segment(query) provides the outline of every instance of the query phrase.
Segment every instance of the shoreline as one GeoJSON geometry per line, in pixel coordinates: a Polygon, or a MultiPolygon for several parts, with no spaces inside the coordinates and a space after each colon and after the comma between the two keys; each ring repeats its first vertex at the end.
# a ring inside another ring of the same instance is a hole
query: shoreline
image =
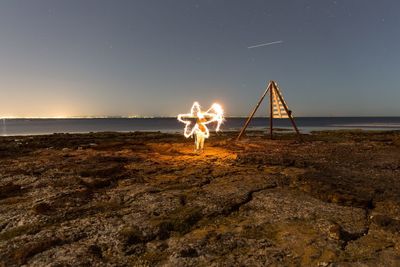
{"type": "MultiPolygon", "coordinates": [[[[178,130],[148,130],[126,131],[111,131],[81,132],[65,132],[43,133],[31,133],[27,134],[7,135],[1,135],[0,133],[0,138],[15,137],[37,137],[41,136],[64,135],[80,135],[103,134],[110,133],[119,134],[152,133],[182,135],[182,129],[178,130]]],[[[361,128],[353,127],[355,128],[326,127],[328,129],[322,129],[312,130],[308,130],[300,129],[300,133],[303,135],[316,134],[326,132],[354,132],[377,133],[396,133],[400,132],[400,129],[389,127],[379,128],[377,129],[372,126],[365,128],[361,128]]],[[[256,133],[263,133],[268,136],[269,130],[267,129],[258,129],[259,127],[253,128],[249,127],[245,132],[256,133]]],[[[274,128],[274,132],[279,134],[286,133],[294,133],[293,129],[289,127],[282,128],[281,127],[274,128]]],[[[230,130],[222,130],[217,133],[214,131],[209,131],[213,134],[238,134],[240,131],[240,129],[234,129],[230,130]]]]}
{"type": "MultiPolygon", "coordinates": [[[[111,132],[158,131],[169,133],[181,132],[184,126],[175,118],[122,119],[118,118],[109,119],[34,119],[28,120],[24,119],[12,120],[0,120],[0,136],[31,135],[38,135],[58,133],[80,133],[103,132],[111,132]]],[[[296,123],[302,133],[309,133],[313,131],[336,130],[354,130],[358,129],[378,131],[385,130],[400,130],[400,117],[310,117],[306,118],[300,117],[296,117],[296,123]]],[[[239,131],[243,126],[245,122],[245,118],[227,118],[221,129],[224,131],[239,131]]],[[[253,119],[249,126],[253,130],[263,130],[268,128],[269,123],[267,118],[258,118],[253,119]]],[[[286,119],[275,119],[274,126],[287,130],[291,129],[290,121],[286,119]]]]}

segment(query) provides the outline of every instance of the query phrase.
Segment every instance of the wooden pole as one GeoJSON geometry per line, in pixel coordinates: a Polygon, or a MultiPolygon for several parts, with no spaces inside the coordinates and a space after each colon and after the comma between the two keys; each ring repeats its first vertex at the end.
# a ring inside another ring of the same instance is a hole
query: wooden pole
{"type": "Polygon", "coordinates": [[[282,97],[276,87],[276,86],[275,82],[272,82],[272,89],[273,87],[280,100],[291,122],[293,127],[295,130],[300,140],[302,140],[302,138],[295,122],[292,116],[291,112],[286,105],[282,97]]]}
{"type": "Polygon", "coordinates": [[[272,85],[271,81],[266,89],[266,90],[261,97],[259,101],[255,107],[252,112],[249,116],[245,124],[241,130],[237,138],[237,140],[238,142],[244,133],[247,127],[257,110],[261,103],[265,97],[269,90],[271,90],[271,83],[272,85]]]}
{"type": "MultiPolygon", "coordinates": [[[[270,91],[270,102],[269,100],[270,104],[270,138],[272,141],[273,137],[273,94],[275,90],[275,87],[272,85],[270,91]]],[[[275,83],[272,81],[271,80],[270,84],[273,84],[275,83]]]]}

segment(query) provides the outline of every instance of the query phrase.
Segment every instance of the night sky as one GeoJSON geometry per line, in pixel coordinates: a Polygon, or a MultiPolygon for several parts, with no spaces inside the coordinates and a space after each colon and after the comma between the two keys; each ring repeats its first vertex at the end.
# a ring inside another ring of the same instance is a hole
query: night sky
{"type": "Polygon", "coordinates": [[[31,117],[127,115],[168,116],[188,112],[193,101],[197,100],[205,107],[218,100],[225,108],[227,115],[247,116],[264,90],[267,82],[272,79],[277,81],[289,106],[297,116],[400,116],[400,1],[396,0],[307,0],[274,0],[268,1],[240,0],[157,0],[106,1],[58,0],[1,0],[0,5],[0,117],[31,117]],[[247,48],[266,43],[274,44],[252,48],[247,48]]]}

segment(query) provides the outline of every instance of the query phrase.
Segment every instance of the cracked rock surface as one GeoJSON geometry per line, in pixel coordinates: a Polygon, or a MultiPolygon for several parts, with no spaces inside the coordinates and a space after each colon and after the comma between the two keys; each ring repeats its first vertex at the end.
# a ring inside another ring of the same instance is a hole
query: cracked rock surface
{"type": "Polygon", "coordinates": [[[235,142],[236,132],[213,135],[206,143],[205,153],[194,153],[192,139],[185,139],[180,135],[156,133],[122,133],[56,134],[48,136],[0,137],[0,266],[284,266],[400,266],[400,132],[383,132],[339,131],[335,132],[318,132],[305,136],[302,144],[289,134],[281,134],[274,140],[268,140],[261,132],[251,132],[240,142],[235,142]]]}

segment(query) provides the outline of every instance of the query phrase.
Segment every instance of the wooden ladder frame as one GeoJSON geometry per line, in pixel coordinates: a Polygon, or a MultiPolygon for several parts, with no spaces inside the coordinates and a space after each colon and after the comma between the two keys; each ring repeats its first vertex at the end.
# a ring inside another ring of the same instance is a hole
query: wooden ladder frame
{"type": "Polygon", "coordinates": [[[287,114],[296,133],[300,140],[302,140],[301,136],[293,117],[292,114],[291,110],[289,110],[280,92],[277,87],[276,83],[275,82],[271,80],[262,96],[260,98],[257,104],[249,116],[239,134],[237,138],[238,142],[239,141],[248,126],[248,125],[264,99],[268,92],[270,93],[270,115],[269,119],[270,123],[269,122],[270,134],[270,138],[273,139],[273,113],[274,115],[273,106],[273,94],[277,95],[283,106],[287,114]]]}

